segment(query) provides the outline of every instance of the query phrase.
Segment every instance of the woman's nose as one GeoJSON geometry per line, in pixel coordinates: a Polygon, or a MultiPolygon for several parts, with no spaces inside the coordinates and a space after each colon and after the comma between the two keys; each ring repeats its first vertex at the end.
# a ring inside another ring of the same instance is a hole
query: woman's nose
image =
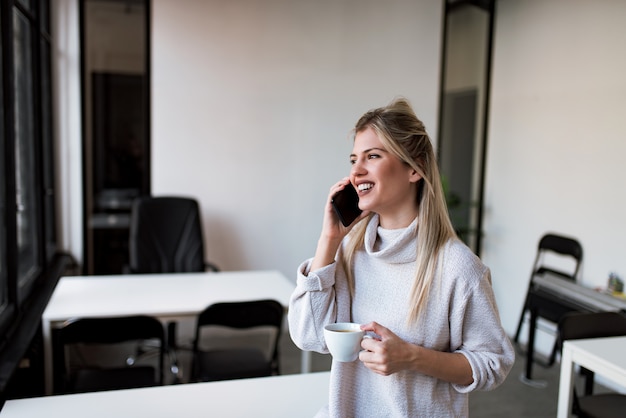
{"type": "Polygon", "coordinates": [[[355,160],[352,165],[351,169],[351,173],[352,175],[356,175],[363,174],[365,170],[363,165],[361,161],[359,160],[355,160]]]}

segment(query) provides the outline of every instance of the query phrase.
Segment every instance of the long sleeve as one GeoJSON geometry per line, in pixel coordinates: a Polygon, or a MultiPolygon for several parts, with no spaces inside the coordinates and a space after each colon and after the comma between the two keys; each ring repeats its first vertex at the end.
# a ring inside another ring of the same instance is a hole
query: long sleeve
{"type": "Polygon", "coordinates": [[[298,268],[296,287],[292,295],[288,312],[288,319],[291,338],[300,349],[327,353],[323,333],[324,326],[329,323],[350,321],[349,294],[344,273],[337,263],[333,263],[316,271],[309,272],[311,259],[304,261],[298,268]]]}
{"type": "Polygon", "coordinates": [[[483,266],[482,272],[476,272],[478,279],[470,282],[455,297],[456,301],[450,304],[452,309],[450,314],[451,348],[466,356],[472,369],[474,382],[469,386],[453,385],[456,390],[463,393],[475,390],[490,390],[500,385],[505,379],[514,363],[514,349],[501,324],[491,284],[490,271],[483,266]]]}

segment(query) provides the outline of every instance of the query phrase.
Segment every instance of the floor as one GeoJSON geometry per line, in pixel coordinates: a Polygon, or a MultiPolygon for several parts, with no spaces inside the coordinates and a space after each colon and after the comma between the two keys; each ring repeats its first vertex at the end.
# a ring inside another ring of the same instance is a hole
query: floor
{"type": "Polygon", "coordinates": [[[517,353],[514,366],[504,383],[493,391],[483,392],[473,392],[470,396],[470,416],[485,418],[505,417],[510,418],[526,417],[539,418],[555,418],[557,410],[559,375],[560,370],[558,362],[547,369],[537,364],[533,366],[532,375],[535,382],[543,383],[546,387],[534,387],[522,382],[520,378],[524,373],[526,364],[524,355],[517,353]]]}

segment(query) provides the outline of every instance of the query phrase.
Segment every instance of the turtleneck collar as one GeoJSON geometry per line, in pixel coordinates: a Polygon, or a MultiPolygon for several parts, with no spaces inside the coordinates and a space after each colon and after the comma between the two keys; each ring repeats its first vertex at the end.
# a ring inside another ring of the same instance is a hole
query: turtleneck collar
{"type": "Polygon", "coordinates": [[[393,264],[399,264],[403,263],[414,262],[416,258],[417,244],[416,240],[417,236],[417,230],[418,220],[417,216],[408,227],[404,228],[391,230],[380,227],[379,222],[379,215],[375,214],[370,220],[366,228],[364,240],[364,247],[366,252],[371,256],[393,264]]]}

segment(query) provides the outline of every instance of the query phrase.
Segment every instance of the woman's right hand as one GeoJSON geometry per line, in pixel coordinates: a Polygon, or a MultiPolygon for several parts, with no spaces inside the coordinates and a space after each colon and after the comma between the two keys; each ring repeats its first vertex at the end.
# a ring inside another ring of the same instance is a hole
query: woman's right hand
{"type": "Polygon", "coordinates": [[[337,240],[341,241],[350,230],[352,225],[356,224],[356,221],[347,227],[342,224],[338,216],[331,203],[334,196],[350,184],[350,178],[345,177],[330,188],[325,207],[322,231],[322,236],[326,236],[329,240],[337,240]]]}
{"type": "Polygon", "coordinates": [[[320,268],[332,263],[339,246],[343,239],[358,222],[369,214],[369,211],[365,211],[351,224],[346,227],[342,224],[331,203],[333,196],[338,192],[346,187],[350,182],[349,177],[345,177],[330,188],[325,207],[322,230],[315,256],[311,268],[313,270],[320,268]]]}

